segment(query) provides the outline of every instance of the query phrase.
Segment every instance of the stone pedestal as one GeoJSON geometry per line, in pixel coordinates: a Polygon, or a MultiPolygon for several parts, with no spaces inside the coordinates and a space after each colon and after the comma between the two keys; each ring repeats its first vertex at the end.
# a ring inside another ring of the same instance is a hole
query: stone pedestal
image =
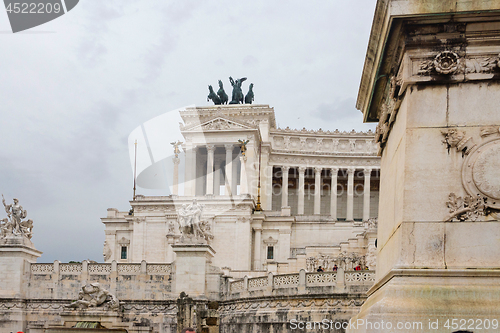
{"type": "Polygon", "coordinates": [[[175,293],[178,294],[184,292],[192,297],[205,296],[207,290],[206,277],[211,260],[216,253],[210,245],[196,244],[181,244],[179,245],[171,245],[176,255],[175,268],[175,293]]]}
{"type": "Polygon", "coordinates": [[[21,236],[9,235],[4,238],[0,239],[0,298],[25,298],[28,286],[28,280],[30,263],[35,263],[37,259],[43,253],[35,249],[33,244],[28,238],[21,236]]]}
{"type": "Polygon", "coordinates": [[[376,138],[381,148],[381,178],[377,250],[377,280],[359,314],[351,321],[358,324],[349,328],[347,332],[495,332],[499,329],[490,324],[500,317],[500,224],[499,220],[500,196],[500,113],[498,107],[500,99],[499,62],[500,44],[497,33],[500,28],[500,2],[391,0],[378,3],[357,105],[363,112],[366,121],[379,121],[376,138]]]}
{"type": "Polygon", "coordinates": [[[4,323],[0,325],[5,332],[10,332],[25,331],[26,327],[26,315],[23,300],[27,297],[29,276],[30,272],[30,264],[35,262],[43,253],[35,249],[33,243],[27,238],[22,236],[8,235],[0,240],[0,298],[11,298],[10,306],[3,314],[7,319],[4,323]]]}

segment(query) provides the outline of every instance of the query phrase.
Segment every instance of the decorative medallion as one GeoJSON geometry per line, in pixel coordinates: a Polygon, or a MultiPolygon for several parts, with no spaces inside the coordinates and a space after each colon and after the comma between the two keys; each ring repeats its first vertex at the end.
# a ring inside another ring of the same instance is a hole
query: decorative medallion
{"type": "Polygon", "coordinates": [[[463,185],[468,194],[474,197],[479,195],[485,197],[487,206],[493,209],[500,209],[500,138],[496,138],[480,145],[469,154],[464,162],[462,170],[462,175],[463,185]]]}

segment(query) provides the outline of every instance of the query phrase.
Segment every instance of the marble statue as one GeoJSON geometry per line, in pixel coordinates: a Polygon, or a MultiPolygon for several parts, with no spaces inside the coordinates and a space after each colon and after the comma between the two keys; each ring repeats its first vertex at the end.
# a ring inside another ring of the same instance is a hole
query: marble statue
{"type": "Polygon", "coordinates": [[[103,253],[103,257],[105,262],[109,260],[111,258],[112,254],[112,252],[107,242],[107,241],[104,242],[103,253]]]}
{"type": "Polygon", "coordinates": [[[81,309],[86,309],[92,307],[102,307],[108,310],[117,310],[119,307],[119,302],[115,295],[111,294],[110,292],[105,289],[101,287],[99,283],[92,283],[84,285],[78,295],[78,300],[77,300],[70,304],[65,306],[66,308],[81,309]]]}
{"type": "Polygon", "coordinates": [[[249,90],[246,96],[245,97],[245,104],[252,104],[252,101],[254,101],[253,84],[252,82],[249,87],[249,90]]]}
{"type": "Polygon", "coordinates": [[[27,211],[19,204],[19,200],[16,198],[13,199],[14,203],[6,205],[5,199],[2,194],[2,202],[5,208],[8,218],[1,220],[0,225],[2,238],[6,236],[11,234],[16,235],[21,235],[31,239],[33,234],[32,232],[33,226],[33,220],[24,220],[27,215],[27,211]]]}
{"type": "Polygon", "coordinates": [[[231,104],[243,104],[244,102],[244,96],[242,92],[241,85],[246,79],[246,78],[235,79],[237,80],[235,82],[232,77],[229,77],[230,82],[233,88],[232,94],[232,98],[231,102],[228,103],[231,104]]]}
{"type": "Polygon", "coordinates": [[[221,102],[221,104],[227,104],[228,102],[228,96],[225,92],[223,86],[223,84],[221,80],[218,81],[219,86],[219,90],[218,90],[217,94],[221,102]]]}
{"type": "Polygon", "coordinates": [[[181,241],[197,241],[209,242],[213,236],[211,236],[211,231],[209,226],[207,230],[207,221],[201,221],[201,217],[204,207],[204,206],[199,204],[195,198],[192,203],[188,205],[184,204],[178,213],[178,219],[179,227],[181,234],[181,241]]]}

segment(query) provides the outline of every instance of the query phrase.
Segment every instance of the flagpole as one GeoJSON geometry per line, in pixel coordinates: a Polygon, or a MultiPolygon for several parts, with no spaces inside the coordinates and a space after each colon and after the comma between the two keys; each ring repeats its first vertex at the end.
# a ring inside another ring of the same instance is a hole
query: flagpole
{"type": "Polygon", "coordinates": [[[133,190],[133,201],[135,201],[136,197],[136,171],[137,153],[137,140],[135,140],[135,148],[134,165],[134,173],[133,190]]]}

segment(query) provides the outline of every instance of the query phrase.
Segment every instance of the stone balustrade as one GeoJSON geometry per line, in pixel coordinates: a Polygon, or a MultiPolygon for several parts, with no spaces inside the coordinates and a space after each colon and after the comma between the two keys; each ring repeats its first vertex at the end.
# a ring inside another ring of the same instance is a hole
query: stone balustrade
{"type": "Polygon", "coordinates": [[[29,269],[30,297],[38,299],[76,299],[78,292],[82,285],[89,283],[98,283],[121,299],[136,300],[146,299],[159,300],[173,299],[172,291],[173,271],[172,264],[147,263],[144,261],[140,263],[118,263],[114,261],[110,263],[90,263],[86,261],[79,263],[62,263],[56,261],[52,263],[32,263],[29,269]],[[141,289],[136,287],[142,285],[141,289]]]}
{"type": "Polygon", "coordinates": [[[304,269],[295,274],[283,274],[275,275],[269,272],[268,276],[251,278],[245,276],[245,278],[233,281],[228,284],[228,288],[226,296],[227,299],[234,299],[242,297],[282,295],[315,294],[349,292],[364,293],[372,286],[375,281],[375,272],[370,270],[356,271],[344,271],[340,269],[336,272],[315,272],[307,273],[304,269]]]}
{"type": "Polygon", "coordinates": [[[107,275],[114,271],[119,275],[135,275],[143,273],[150,275],[169,275],[172,271],[172,264],[153,264],[145,263],[145,273],[141,269],[144,264],[140,263],[88,263],[84,261],[83,263],[60,263],[56,261],[55,263],[45,263],[31,264],[30,271],[32,275],[42,275],[56,273],[63,275],[78,275],[85,271],[84,267],[89,275],[107,275]]]}

